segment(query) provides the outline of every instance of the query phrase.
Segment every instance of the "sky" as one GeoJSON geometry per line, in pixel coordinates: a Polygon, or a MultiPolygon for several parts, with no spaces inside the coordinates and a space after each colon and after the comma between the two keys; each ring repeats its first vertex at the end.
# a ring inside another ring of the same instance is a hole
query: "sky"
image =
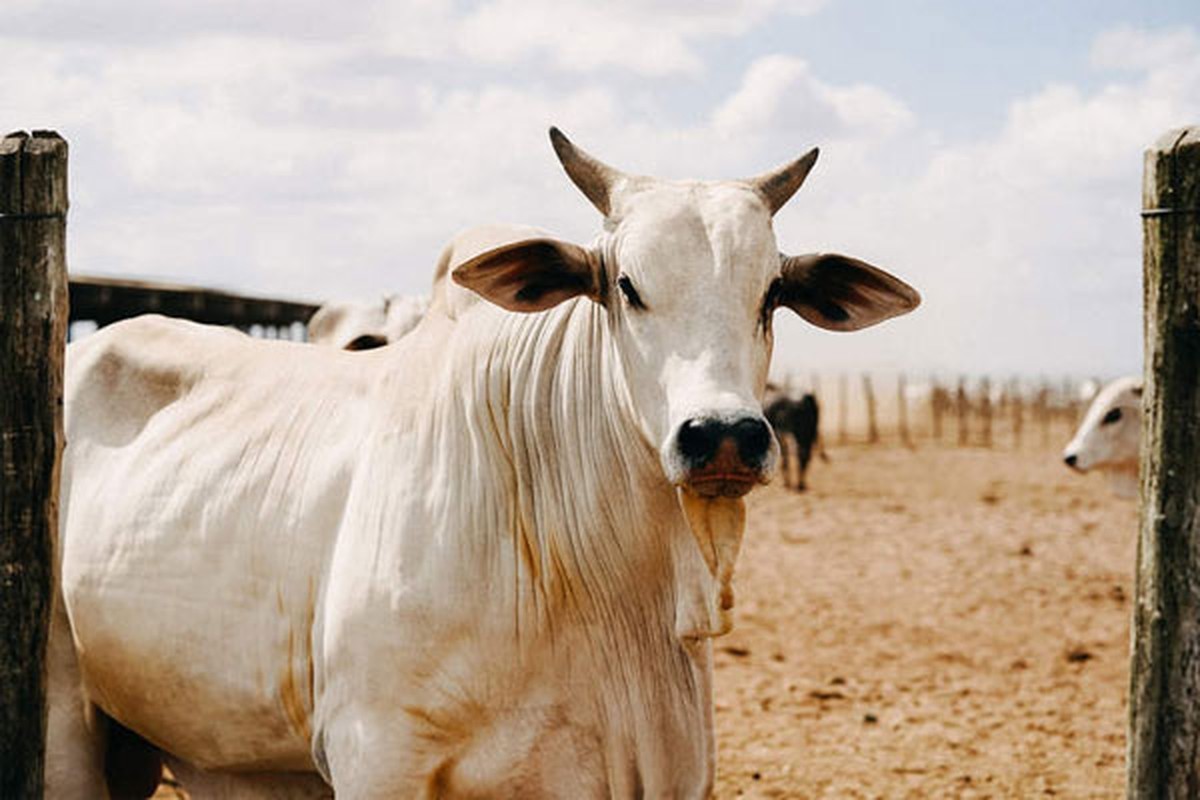
{"type": "Polygon", "coordinates": [[[784,252],[838,251],[863,258],[902,277],[923,292],[919,311],[866,331],[842,335],[813,328],[783,311],[776,319],[776,371],[895,370],[1004,375],[1111,376],[1141,370],[1141,175],[1143,151],[1169,129],[1200,122],[1200,5],[1193,0],[996,2],[856,0],[402,0],[332,4],[310,0],[4,0],[5,23],[0,32],[0,128],[58,130],[72,146],[68,262],[72,272],[160,279],[313,301],[427,292],[437,254],[458,229],[485,222],[525,222],[585,244],[599,229],[600,217],[561,173],[545,134],[553,123],[595,156],[626,171],[670,178],[729,178],[756,175],[820,145],[821,158],[801,191],[774,219],[784,252]]]}

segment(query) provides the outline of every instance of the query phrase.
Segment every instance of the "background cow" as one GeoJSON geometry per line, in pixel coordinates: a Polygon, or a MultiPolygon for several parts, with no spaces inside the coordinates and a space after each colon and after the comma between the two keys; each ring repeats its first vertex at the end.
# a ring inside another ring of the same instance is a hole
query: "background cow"
{"type": "Polygon", "coordinates": [[[776,308],[786,307],[821,327],[848,332],[911,311],[920,298],[907,284],[864,262],[836,254],[780,255],[770,218],[803,183],[817,151],[750,181],[670,182],[621,173],[584,153],[553,129],[551,142],[569,176],[606,218],[605,232],[588,247],[522,228],[458,238],[444,270],[481,299],[471,304],[444,295],[411,333],[388,347],[361,354],[247,337],[221,329],[150,316],[115,324],[68,348],[60,583],[50,644],[51,709],[47,776],[53,798],[102,798],[105,734],[121,732],[122,764],[143,758],[137,774],[155,775],[161,752],[195,797],[327,794],[326,780],[340,800],[388,797],[707,797],[715,775],[711,640],[732,625],[732,576],[744,525],[743,495],[770,478],[779,454],[761,411],[776,308]]]}
{"type": "Polygon", "coordinates": [[[375,302],[359,301],[337,301],[324,304],[313,314],[307,325],[307,341],[348,350],[364,350],[383,346],[396,341],[416,327],[428,308],[430,298],[423,296],[388,295],[375,302]]]}
{"type": "Polygon", "coordinates": [[[1063,450],[1063,460],[1068,467],[1083,472],[1095,470],[1103,472],[1108,476],[1112,490],[1121,497],[1135,497],[1138,492],[1138,477],[1141,425],[1142,379],[1138,376],[1129,376],[1116,379],[1102,388],[1095,397],[1073,437],[1063,450]]]}
{"type": "Polygon", "coordinates": [[[819,406],[815,395],[809,392],[802,393],[799,398],[793,398],[778,387],[769,386],[764,403],[764,413],[773,428],[781,446],[781,470],[785,487],[803,491],[806,487],[806,475],[808,466],[819,436],[819,406]]]}

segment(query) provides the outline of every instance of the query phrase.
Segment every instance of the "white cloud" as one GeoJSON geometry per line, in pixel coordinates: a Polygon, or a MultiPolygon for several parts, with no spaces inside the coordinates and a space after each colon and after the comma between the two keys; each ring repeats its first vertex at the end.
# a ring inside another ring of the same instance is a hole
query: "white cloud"
{"type": "MultiPolygon", "coordinates": [[[[1134,73],[1127,79],[1090,91],[1068,84],[1053,84],[1011,103],[1003,128],[987,139],[942,147],[935,152],[916,181],[889,184],[876,173],[851,199],[818,210],[815,224],[834,238],[882,256],[913,279],[926,295],[925,308],[906,327],[904,347],[917,350],[934,365],[1019,371],[1069,369],[1083,374],[1135,369],[1140,362],[1141,261],[1139,208],[1142,153],[1163,131],[1200,120],[1200,45],[1191,34],[1165,36],[1165,41],[1189,45],[1164,48],[1171,58],[1125,63],[1134,73]]],[[[827,354],[904,361],[902,348],[882,333],[864,336],[827,354]]],[[[1100,37],[1095,49],[1103,51],[1117,41],[1159,41],[1149,34],[1124,31],[1100,37]]]]}
{"type": "Polygon", "coordinates": [[[1136,72],[1176,65],[1187,60],[1197,49],[1196,34],[1190,29],[1154,32],[1123,26],[1100,34],[1094,41],[1090,53],[1091,62],[1095,67],[1103,69],[1127,70],[1136,72]]]}
{"type": "Polygon", "coordinates": [[[632,71],[650,75],[702,71],[704,62],[694,46],[704,40],[737,37],[777,13],[812,14],[824,4],[824,0],[720,0],[623,0],[601,4],[587,0],[489,0],[464,19],[458,42],[468,56],[503,63],[538,54],[548,55],[557,66],[580,71],[603,68],[632,71]]]}
{"type": "Polygon", "coordinates": [[[765,135],[825,139],[847,137],[880,139],[889,137],[911,126],[914,120],[913,115],[900,100],[872,85],[833,86],[816,78],[804,60],[784,55],[762,57],[749,67],[738,91],[719,106],[713,114],[713,125],[720,134],[728,138],[765,135]]]}
{"type": "MultiPolygon", "coordinates": [[[[1138,359],[1140,151],[1166,129],[1200,119],[1200,45],[1192,33],[1154,34],[1124,28],[1097,38],[1091,60],[1111,80],[1095,90],[1059,81],[1013,101],[999,130],[979,141],[949,142],[922,123],[904,100],[871,84],[834,82],[808,61],[786,54],[762,56],[747,67],[733,89],[682,119],[661,91],[630,92],[627,71],[661,74],[705,68],[705,43],[762,25],[774,15],[813,9],[771,0],[618,2],[601,15],[578,1],[553,5],[558,31],[497,0],[458,16],[445,1],[357,4],[324,35],[280,35],[256,5],[233,26],[221,18],[233,8],[222,1],[191,21],[202,33],[191,36],[148,2],[137,5],[168,37],[103,32],[88,40],[81,22],[69,43],[41,37],[39,26],[82,5],[64,1],[25,6],[22,30],[0,34],[3,127],[57,127],[72,143],[71,265],[78,270],[140,274],[314,298],[424,290],[440,246],[458,227],[485,221],[527,221],[584,240],[597,228],[596,214],[562,175],[546,141],[546,126],[556,123],[597,156],[626,170],[672,177],[728,177],[754,175],[820,144],[823,156],[806,187],[775,220],[781,247],[794,252],[831,248],[866,257],[910,279],[926,296],[926,306],[912,319],[846,338],[815,332],[790,319],[781,323],[777,361],[782,367],[909,364],[977,369],[1063,364],[1065,352],[1093,359],[1081,372],[1138,359]],[[470,65],[473,57],[535,64],[541,76],[516,78],[470,65]],[[515,40],[499,43],[476,40],[489,13],[505,19],[515,40]],[[650,30],[663,45],[656,50],[636,33],[650,30]]],[[[674,87],[667,79],[644,78],[651,87],[674,87]]]]}

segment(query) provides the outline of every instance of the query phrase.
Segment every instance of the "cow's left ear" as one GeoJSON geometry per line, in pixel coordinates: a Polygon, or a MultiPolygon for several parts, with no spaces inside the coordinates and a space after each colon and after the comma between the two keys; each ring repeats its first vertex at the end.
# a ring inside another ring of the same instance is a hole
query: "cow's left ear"
{"type": "Polygon", "coordinates": [[[503,308],[519,312],[533,312],[545,310],[573,297],[586,296],[597,300],[601,298],[598,260],[592,252],[572,243],[548,237],[538,236],[505,243],[486,250],[451,266],[453,280],[503,308]]]}
{"type": "Polygon", "coordinates": [[[814,325],[836,331],[854,331],[914,310],[920,303],[920,294],[909,285],[886,272],[865,262],[843,255],[822,253],[783,257],[779,305],[787,306],[814,325]]]}

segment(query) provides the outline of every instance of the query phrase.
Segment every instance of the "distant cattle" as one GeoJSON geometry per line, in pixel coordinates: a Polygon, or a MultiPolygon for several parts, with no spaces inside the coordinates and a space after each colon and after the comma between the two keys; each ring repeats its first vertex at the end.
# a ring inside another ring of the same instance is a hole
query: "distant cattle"
{"type": "Polygon", "coordinates": [[[152,790],[162,756],[194,797],[495,798],[704,798],[712,794],[715,762],[712,640],[732,626],[732,575],[744,527],[744,495],[771,477],[779,454],[761,411],[777,308],[787,308],[825,329],[852,331],[913,310],[920,298],[908,284],[862,261],[836,254],[780,255],[771,217],[802,184],[817,153],[746,181],[671,182],[617,172],[551,131],[552,143],[568,175],[605,217],[604,232],[588,246],[527,229],[497,229],[456,239],[444,271],[478,300],[443,291],[416,329],[390,346],[364,353],[247,337],[226,330],[153,316],[117,323],[68,348],[58,594],[49,644],[48,797],[104,798],[105,741],[116,745],[108,770],[152,790]]]}
{"type": "Polygon", "coordinates": [[[819,406],[814,394],[806,392],[796,399],[777,389],[773,393],[769,387],[764,406],[764,413],[775,432],[781,447],[781,471],[785,487],[801,491],[806,489],[806,474],[814,448],[818,444],[819,426],[819,406]]]}
{"type": "Polygon", "coordinates": [[[1063,450],[1063,460],[1068,467],[1083,472],[1096,470],[1108,474],[1112,490],[1121,497],[1134,497],[1138,491],[1138,477],[1141,419],[1142,381],[1140,377],[1131,376],[1117,379],[1104,386],[1095,397],[1073,437],[1063,450]]]}
{"type": "Polygon", "coordinates": [[[428,308],[429,300],[423,296],[388,295],[375,302],[359,301],[335,301],[321,306],[310,319],[307,326],[307,341],[347,350],[365,350],[383,346],[396,341],[411,330],[418,324],[428,308]]]}

